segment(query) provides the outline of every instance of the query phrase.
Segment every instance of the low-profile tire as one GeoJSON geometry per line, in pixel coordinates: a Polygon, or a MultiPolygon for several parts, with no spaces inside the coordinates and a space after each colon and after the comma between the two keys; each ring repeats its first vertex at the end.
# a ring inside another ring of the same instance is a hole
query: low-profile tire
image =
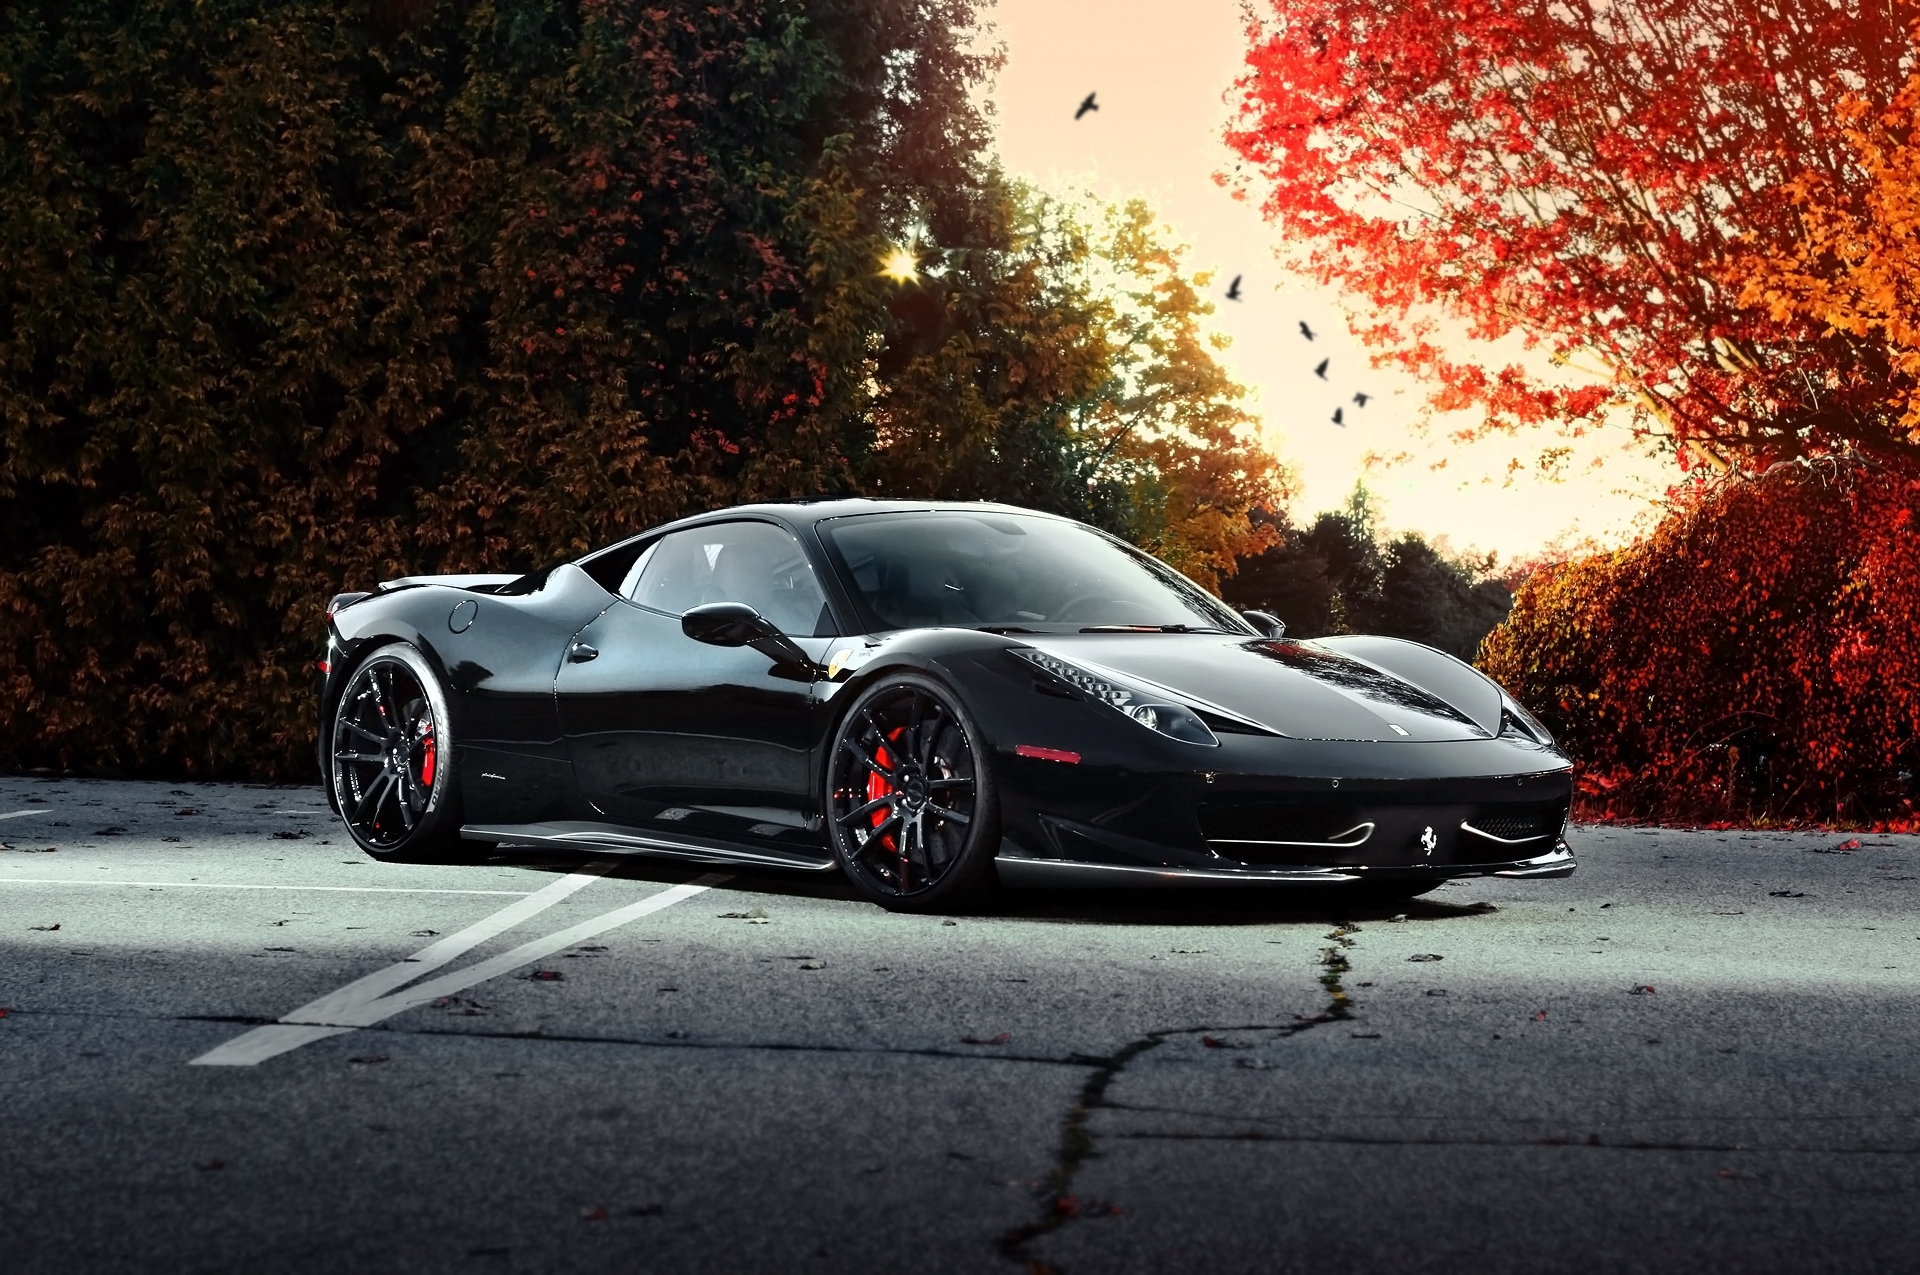
{"type": "Polygon", "coordinates": [[[972,718],[951,689],[931,677],[904,671],[887,674],[858,694],[836,729],[827,766],[825,807],[832,845],[844,874],[864,897],[894,911],[937,912],[980,906],[988,901],[996,880],[993,862],[999,839],[997,800],[984,741],[972,718]]]}
{"type": "Polygon", "coordinates": [[[458,804],[445,691],[434,669],[415,646],[399,641],[377,649],[353,669],[334,715],[330,737],[329,780],[342,818],[355,843],[370,856],[383,861],[408,862],[439,861],[454,857],[460,849],[458,804]]]}

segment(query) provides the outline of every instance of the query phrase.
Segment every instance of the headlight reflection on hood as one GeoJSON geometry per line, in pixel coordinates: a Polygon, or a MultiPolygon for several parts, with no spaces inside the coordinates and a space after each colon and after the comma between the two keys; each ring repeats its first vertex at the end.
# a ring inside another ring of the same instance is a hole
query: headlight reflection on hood
{"type": "Polygon", "coordinates": [[[1105,674],[1099,674],[1039,650],[1024,648],[1011,652],[1092,699],[1106,704],[1147,728],[1185,743],[1206,746],[1218,746],[1218,740],[1203,720],[1188,706],[1166,702],[1163,696],[1125,683],[1105,674]]]}

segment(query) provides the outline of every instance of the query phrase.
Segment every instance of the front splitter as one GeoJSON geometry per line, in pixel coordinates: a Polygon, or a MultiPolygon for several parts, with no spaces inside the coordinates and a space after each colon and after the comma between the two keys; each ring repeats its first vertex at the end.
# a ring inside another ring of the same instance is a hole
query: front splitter
{"type": "Polygon", "coordinates": [[[1152,867],[1030,857],[1007,841],[994,861],[1001,882],[1008,887],[1036,889],[1334,885],[1379,882],[1400,885],[1487,876],[1510,878],[1557,878],[1570,876],[1578,866],[1564,840],[1547,854],[1524,860],[1492,864],[1373,867],[1362,866],[1152,867]]]}

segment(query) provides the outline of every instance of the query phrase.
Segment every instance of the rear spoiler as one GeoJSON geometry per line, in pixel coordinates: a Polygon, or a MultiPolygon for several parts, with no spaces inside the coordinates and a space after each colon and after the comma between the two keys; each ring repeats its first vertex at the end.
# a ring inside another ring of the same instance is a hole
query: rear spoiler
{"type": "Polygon", "coordinates": [[[447,574],[406,576],[380,582],[374,591],[347,592],[334,595],[328,604],[326,613],[330,617],[339,611],[378,592],[389,592],[407,587],[422,585],[433,585],[490,592],[522,578],[519,574],[447,574]]]}
{"type": "Polygon", "coordinates": [[[489,591],[522,578],[522,574],[449,574],[445,575],[429,575],[405,576],[381,582],[377,587],[378,591],[385,592],[416,585],[439,585],[449,587],[483,591],[489,591]]]}

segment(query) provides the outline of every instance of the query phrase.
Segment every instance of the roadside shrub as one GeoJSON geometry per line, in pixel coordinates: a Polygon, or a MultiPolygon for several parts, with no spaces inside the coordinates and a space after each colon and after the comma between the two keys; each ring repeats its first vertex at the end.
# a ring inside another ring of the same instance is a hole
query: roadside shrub
{"type": "Polygon", "coordinates": [[[1479,665],[1542,716],[1581,766],[1577,814],[1586,818],[1777,824],[1812,822],[1913,828],[1913,778],[1920,764],[1920,539],[1913,524],[1920,481],[1831,460],[1778,466],[1762,476],[1694,489],[1644,542],[1544,569],[1520,587],[1509,619],[1482,644],[1479,665]]]}

